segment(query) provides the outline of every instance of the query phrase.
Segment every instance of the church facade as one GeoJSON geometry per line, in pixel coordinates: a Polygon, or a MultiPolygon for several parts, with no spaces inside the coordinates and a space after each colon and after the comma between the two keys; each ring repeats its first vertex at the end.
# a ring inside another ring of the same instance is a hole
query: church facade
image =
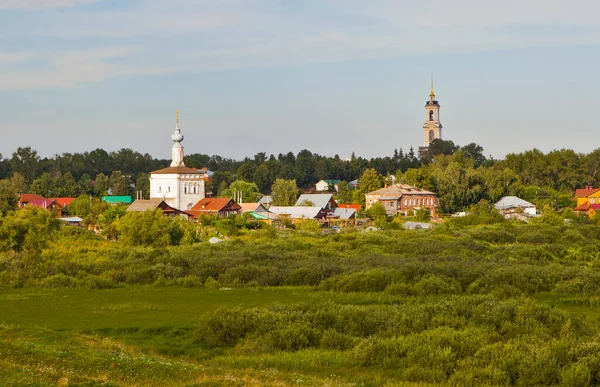
{"type": "Polygon", "coordinates": [[[184,138],[179,127],[178,116],[176,118],[176,126],[171,138],[173,142],[172,151],[172,161],[169,167],[155,171],[150,173],[150,199],[162,199],[170,206],[182,211],[190,210],[197,202],[205,198],[205,173],[198,169],[186,167],[184,161],[184,149],[181,143],[184,138]]]}
{"type": "Polygon", "coordinates": [[[435,98],[435,92],[432,78],[429,99],[425,104],[426,119],[423,126],[424,140],[423,146],[419,147],[419,156],[421,156],[427,152],[427,149],[432,141],[436,139],[442,139],[442,125],[440,121],[440,104],[435,98]]]}

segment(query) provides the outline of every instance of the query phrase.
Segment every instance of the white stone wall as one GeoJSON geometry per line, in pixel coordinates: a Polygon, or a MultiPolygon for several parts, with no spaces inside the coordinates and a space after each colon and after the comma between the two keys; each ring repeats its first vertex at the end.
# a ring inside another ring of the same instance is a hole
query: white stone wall
{"type": "Polygon", "coordinates": [[[150,198],[159,198],[165,200],[166,203],[173,207],[184,211],[189,209],[200,200],[205,197],[205,183],[200,174],[152,174],[150,177],[150,198]]]}

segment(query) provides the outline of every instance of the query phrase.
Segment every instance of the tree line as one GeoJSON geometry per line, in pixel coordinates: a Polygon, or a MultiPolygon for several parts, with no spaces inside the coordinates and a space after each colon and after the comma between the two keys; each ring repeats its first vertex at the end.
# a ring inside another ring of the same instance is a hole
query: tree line
{"type": "MultiPolygon", "coordinates": [[[[579,187],[600,185],[600,148],[586,155],[567,149],[555,150],[545,154],[537,149],[507,155],[503,160],[485,158],[482,146],[473,143],[460,147],[451,141],[434,140],[425,155],[419,158],[411,147],[408,152],[398,149],[390,156],[367,159],[353,154],[350,159],[343,159],[337,155],[331,157],[319,155],[308,150],[268,155],[262,152],[242,160],[236,160],[215,155],[193,154],[185,158],[186,166],[198,168],[205,167],[214,172],[207,190],[215,195],[230,195],[233,182],[242,181],[256,185],[255,195],[270,193],[277,179],[294,180],[300,189],[310,189],[320,179],[333,179],[348,182],[362,177],[367,170],[371,178],[362,180],[363,187],[378,188],[394,180],[437,192],[442,211],[448,212],[460,210],[483,199],[494,201],[507,194],[515,195],[542,205],[549,205],[559,208],[571,206],[574,189],[579,187]]],[[[100,149],[81,153],[65,153],[48,158],[41,158],[36,151],[28,147],[18,148],[10,157],[0,157],[0,207],[12,206],[16,193],[30,192],[50,197],[90,195],[98,197],[108,194],[134,196],[135,191],[142,191],[147,198],[149,187],[149,172],[168,166],[169,161],[127,149],[111,152],[100,149]]],[[[347,201],[360,200],[360,196],[350,195],[347,201]]]]}

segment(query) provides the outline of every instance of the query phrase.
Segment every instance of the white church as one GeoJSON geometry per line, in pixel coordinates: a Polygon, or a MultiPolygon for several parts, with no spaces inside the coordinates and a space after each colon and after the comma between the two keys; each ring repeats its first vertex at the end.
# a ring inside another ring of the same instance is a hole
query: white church
{"type": "Polygon", "coordinates": [[[170,206],[179,210],[184,211],[191,209],[196,203],[205,197],[205,172],[201,170],[186,167],[184,163],[184,149],[181,143],[184,138],[179,127],[178,114],[176,115],[176,126],[171,138],[173,142],[172,151],[172,161],[169,167],[155,171],[150,173],[150,199],[162,199],[170,206]]]}

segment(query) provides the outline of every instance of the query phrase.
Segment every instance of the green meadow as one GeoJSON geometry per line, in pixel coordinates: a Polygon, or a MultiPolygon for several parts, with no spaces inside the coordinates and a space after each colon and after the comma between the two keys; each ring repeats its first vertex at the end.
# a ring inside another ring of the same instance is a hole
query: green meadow
{"type": "Polygon", "coordinates": [[[568,224],[558,226],[505,223],[473,225],[450,222],[433,230],[362,232],[353,229],[328,235],[319,232],[260,230],[246,233],[218,245],[203,243],[177,247],[130,247],[76,231],[63,229],[40,250],[7,252],[0,255],[0,376],[3,385],[210,386],[382,386],[564,385],[583,386],[600,384],[600,226],[568,224]]]}

